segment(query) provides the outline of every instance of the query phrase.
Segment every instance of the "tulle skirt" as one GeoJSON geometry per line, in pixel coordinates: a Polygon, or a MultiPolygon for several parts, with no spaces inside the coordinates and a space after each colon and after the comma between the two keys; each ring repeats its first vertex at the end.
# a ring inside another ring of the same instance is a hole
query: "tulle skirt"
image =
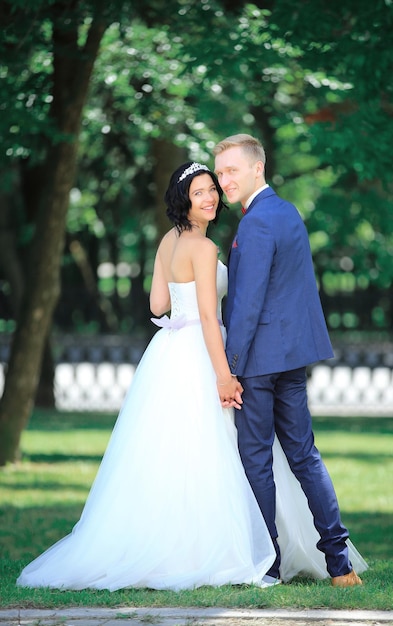
{"type": "Polygon", "coordinates": [[[201,586],[258,582],[269,568],[275,557],[270,537],[244,472],[239,455],[232,410],[222,410],[217,393],[214,373],[205,346],[200,326],[190,326],[177,331],[163,329],[156,333],[138,366],[80,519],[70,534],[50,548],[26,567],[18,579],[18,585],[34,587],[43,586],[68,589],[96,588],[114,590],[127,587],[144,587],[176,590],[201,586]]]}

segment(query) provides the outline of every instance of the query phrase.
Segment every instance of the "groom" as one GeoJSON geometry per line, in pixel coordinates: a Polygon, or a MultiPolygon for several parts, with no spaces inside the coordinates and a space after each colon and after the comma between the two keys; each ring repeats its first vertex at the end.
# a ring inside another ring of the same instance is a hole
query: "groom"
{"type": "Polygon", "coordinates": [[[316,361],[331,358],[333,354],[317,290],[307,231],[295,206],[277,196],[265,180],[265,152],[259,141],[250,135],[240,134],[226,138],[214,147],[215,173],[230,203],[242,202],[244,214],[232,245],[229,264],[229,283],[226,313],[227,338],[226,351],[232,374],[238,377],[244,389],[242,411],[235,411],[240,453],[245,469],[275,546],[277,557],[265,581],[268,585],[279,582],[280,555],[275,520],[275,487],[272,469],[272,444],[276,433],[292,469],[306,495],[320,538],[317,546],[324,554],[333,585],[344,587],[362,584],[349,561],[347,544],[348,532],[341,522],[338,504],[333,485],[314,442],[311,419],[307,404],[306,366],[316,361]]]}

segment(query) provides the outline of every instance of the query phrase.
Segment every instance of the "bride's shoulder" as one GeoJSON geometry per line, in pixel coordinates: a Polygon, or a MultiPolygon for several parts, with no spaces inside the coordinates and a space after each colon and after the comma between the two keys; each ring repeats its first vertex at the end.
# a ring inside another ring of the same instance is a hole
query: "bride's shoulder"
{"type": "Polygon", "coordinates": [[[177,229],[173,228],[165,234],[162,238],[158,246],[157,252],[160,255],[166,251],[171,252],[175,246],[178,236],[177,229]]]}
{"type": "Polygon", "coordinates": [[[206,237],[202,237],[193,239],[192,244],[192,252],[193,256],[200,257],[204,259],[217,259],[217,247],[212,240],[206,237]]]}
{"type": "Polygon", "coordinates": [[[178,239],[179,235],[179,234],[176,228],[175,227],[171,229],[162,237],[161,242],[163,244],[172,243],[178,239]]]}

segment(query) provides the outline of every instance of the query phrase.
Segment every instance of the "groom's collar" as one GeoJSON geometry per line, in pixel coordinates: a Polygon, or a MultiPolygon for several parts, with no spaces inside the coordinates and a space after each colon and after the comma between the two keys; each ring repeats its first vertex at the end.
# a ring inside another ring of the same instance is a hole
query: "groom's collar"
{"type": "Polygon", "coordinates": [[[269,187],[269,184],[265,184],[258,189],[250,196],[245,204],[245,208],[248,209],[252,202],[259,193],[260,193],[269,187]]]}

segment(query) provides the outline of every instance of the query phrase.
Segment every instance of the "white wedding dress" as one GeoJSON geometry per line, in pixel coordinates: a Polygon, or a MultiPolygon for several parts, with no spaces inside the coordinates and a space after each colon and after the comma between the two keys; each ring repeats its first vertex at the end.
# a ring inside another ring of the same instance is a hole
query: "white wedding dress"
{"type": "MultiPolygon", "coordinates": [[[[232,409],[222,409],[217,392],[214,372],[205,345],[200,323],[194,282],[169,284],[172,304],[171,317],[158,322],[165,327],[155,334],[138,366],[80,519],[70,533],[25,567],[17,581],[19,586],[71,589],[93,588],[115,590],[128,587],[181,590],[207,585],[258,583],[274,561],[275,555],[270,537],[244,472],[238,451],[232,409]]],[[[282,554],[281,576],[285,581],[300,573],[322,578],[327,576],[323,555],[315,547],[318,538],[307,503],[298,483],[291,473],[277,441],[274,450],[274,468],[278,489],[278,524],[282,554]]],[[[217,275],[219,301],[217,313],[221,320],[221,301],[227,289],[227,268],[219,261],[217,275]]],[[[351,557],[355,568],[360,572],[368,566],[350,544],[351,557]]]]}

